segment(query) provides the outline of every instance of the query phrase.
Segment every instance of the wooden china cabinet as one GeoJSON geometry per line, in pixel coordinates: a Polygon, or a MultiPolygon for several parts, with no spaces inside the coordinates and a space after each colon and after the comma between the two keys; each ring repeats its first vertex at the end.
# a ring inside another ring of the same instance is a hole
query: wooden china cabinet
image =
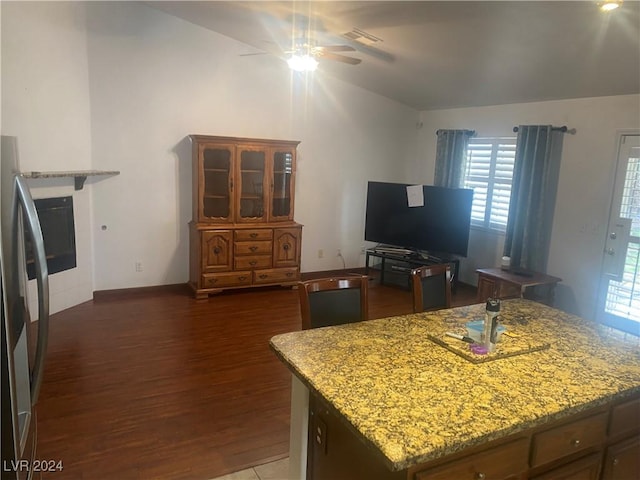
{"type": "Polygon", "coordinates": [[[191,135],[193,163],[193,211],[190,226],[190,284],[197,298],[205,298],[210,294],[231,288],[241,288],[265,285],[294,285],[300,278],[301,232],[302,226],[293,221],[297,141],[289,141],[191,135]]]}

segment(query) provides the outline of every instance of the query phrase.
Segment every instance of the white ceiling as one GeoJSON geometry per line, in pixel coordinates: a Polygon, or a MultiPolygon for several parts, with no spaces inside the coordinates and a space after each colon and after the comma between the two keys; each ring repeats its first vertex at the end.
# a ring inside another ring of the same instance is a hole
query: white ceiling
{"type": "MultiPolygon", "coordinates": [[[[354,46],[357,52],[347,54],[363,60],[356,66],[324,60],[319,66],[325,73],[420,110],[491,105],[586,97],[640,93],[640,2],[626,0],[620,9],[607,14],[600,11],[596,1],[370,1],[258,2],[167,1],[147,2],[151,6],[247,44],[247,54],[263,52],[281,59],[301,30],[310,30],[315,41],[320,45],[335,44],[354,46]],[[346,39],[343,34],[356,28],[381,39],[378,43],[368,45],[346,39]]],[[[249,62],[259,60],[250,55],[243,57],[249,62]]]]}

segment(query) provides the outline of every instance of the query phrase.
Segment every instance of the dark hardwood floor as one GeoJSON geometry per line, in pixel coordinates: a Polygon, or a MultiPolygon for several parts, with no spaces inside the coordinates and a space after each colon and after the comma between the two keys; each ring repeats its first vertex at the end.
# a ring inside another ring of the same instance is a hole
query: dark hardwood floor
{"type": "MultiPolygon", "coordinates": [[[[185,286],[174,287],[101,295],[94,300],[53,315],[51,319],[50,339],[43,383],[38,406],[38,459],[62,460],[64,471],[42,475],[46,479],[100,480],[105,479],[185,479],[204,480],[288,456],[290,374],[269,349],[268,342],[273,335],[301,329],[297,290],[282,288],[266,288],[225,293],[197,302],[185,286]]],[[[381,286],[372,280],[370,291],[370,318],[411,313],[411,293],[398,288],[381,286]]],[[[462,285],[454,297],[454,305],[475,303],[475,289],[462,285]]]]}

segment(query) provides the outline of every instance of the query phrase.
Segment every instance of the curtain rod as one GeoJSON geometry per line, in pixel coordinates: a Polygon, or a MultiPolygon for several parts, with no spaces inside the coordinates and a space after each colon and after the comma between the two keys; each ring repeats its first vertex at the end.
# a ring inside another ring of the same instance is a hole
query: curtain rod
{"type": "MultiPolygon", "coordinates": [[[[459,130],[457,131],[461,131],[468,135],[473,136],[477,133],[476,132],[475,130],[470,130],[462,129],[464,130],[459,130]]],[[[444,129],[440,129],[436,131],[436,135],[438,135],[442,132],[449,131],[451,130],[444,129]]]]}
{"type": "MultiPolygon", "coordinates": [[[[559,131],[564,133],[568,131],[568,127],[566,126],[563,126],[559,127],[552,127],[552,131],[559,131]]],[[[519,131],[519,127],[518,126],[514,126],[513,128],[513,132],[516,133],[519,131]]]]}

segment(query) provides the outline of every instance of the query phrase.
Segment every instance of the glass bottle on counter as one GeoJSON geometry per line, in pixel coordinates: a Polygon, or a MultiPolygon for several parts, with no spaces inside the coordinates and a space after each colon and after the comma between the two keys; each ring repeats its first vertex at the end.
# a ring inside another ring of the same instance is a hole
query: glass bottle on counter
{"type": "Polygon", "coordinates": [[[482,342],[488,352],[492,352],[495,350],[497,329],[498,317],[500,310],[500,300],[498,299],[488,298],[486,304],[486,309],[483,327],[482,342]]]}

